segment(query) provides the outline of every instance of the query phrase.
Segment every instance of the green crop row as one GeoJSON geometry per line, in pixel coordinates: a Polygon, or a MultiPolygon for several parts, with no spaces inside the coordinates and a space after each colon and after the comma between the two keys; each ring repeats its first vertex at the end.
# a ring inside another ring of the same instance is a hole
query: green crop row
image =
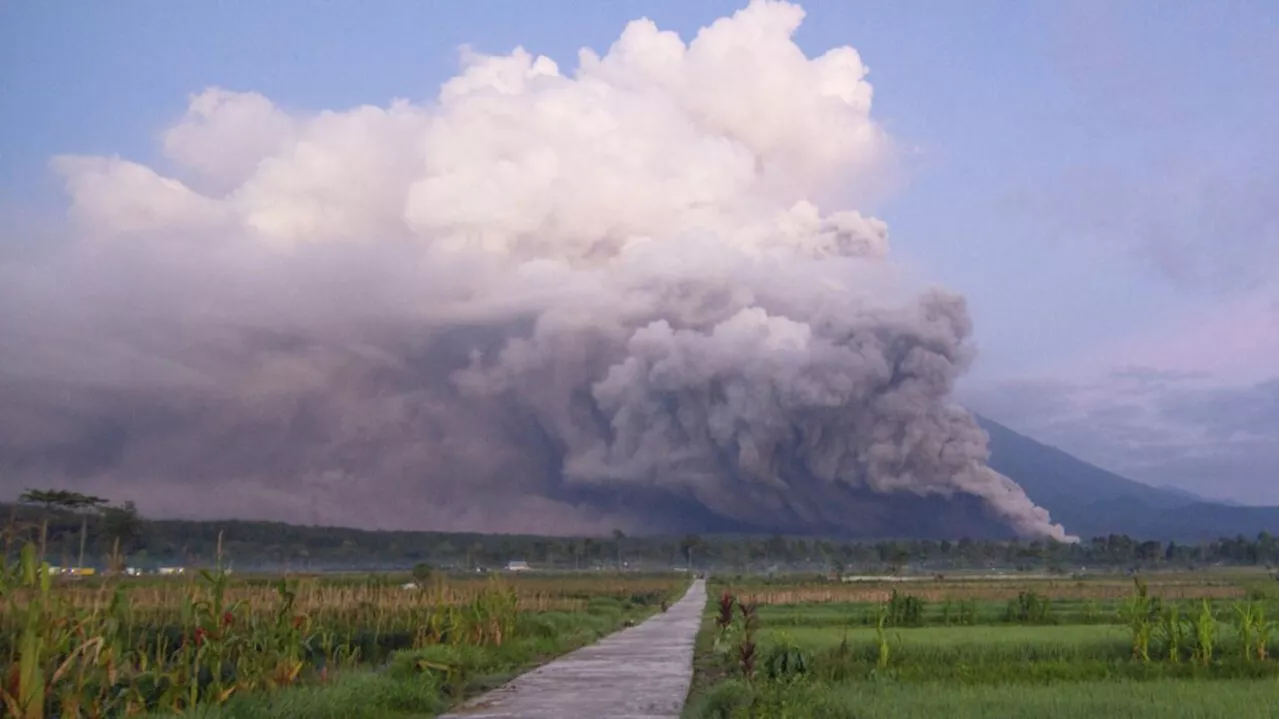
{"type": "Polygon", "coordinates": [[[808,605],[757,607],[751,600],[741,602],[727,591],[712,600],[696,647],[694,688],[685,714],[690,717],[924,716],[931,711],[937,716],[1087,716],[1099,706],[1094,696],[1076,695],[1099,683],[1138,683],[1145,688],[1125,696],[1118,706],[1132,705],[1131,695],[1152,695],[1152,685],[1175,687],[1133,714],[1123,709],[1093,716],[1266,716],[1266,696],[1256,688],[1274,684],[1277,673],[1277,627],[1260,602],[1248,600],[1190,605],[1151,598],[1138,580],[1130,596],[1112,606],[1115,624],[1052,625],[1035,617],[1042,609],[1037,596],[1023,593],[1005,607],[1012,615],[1006,622],[981,626],[923,626],[923,602],[894,592],[886,602],[868,607],[870,622],[838,622],[849,615],[848,606],[808,605]],[[891,687],[919,687],[944,697],[954,690],[970,699],[967,704],[914,700],[894,708],[889,701],[907,695],[891,687]],[[1244,711],[1234,702],[1220,703],[1217,686],[1249,687],[1251,699],[1244,711]],[[1167,712],[1158,712],[1165,696],[1189,694],[1167,712]],[[854,700],[876,691],[884,696],[872,702],[854,700]],[[1046,703],[1062,705],[1050,712],[1038,711],[1046,703]],[[1186,683],[1204,688],[1186,690],[1186,683]]]}

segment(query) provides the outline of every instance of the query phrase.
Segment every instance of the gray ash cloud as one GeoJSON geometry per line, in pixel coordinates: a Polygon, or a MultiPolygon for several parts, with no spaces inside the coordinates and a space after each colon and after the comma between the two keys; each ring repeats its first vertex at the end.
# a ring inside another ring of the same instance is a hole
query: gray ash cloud
{"type": "Polygon", "coordinates": [[[0,328],[0,476],[13,485],[60,482],[134,500],[156,513],[311,518],[370,526],[552,533],[742,529],[879,536],[978,533],[1067,538],[1013,482],[986,467],[986,434],[948,397],[971,357],[969,317],[962,297],[902,282],[889,260],[885,223],[857,212],[823,210],[812,200],[875,184],[892,150],[871,116],[866,69],[850,47],[808,59],[790,40],[804,13],[785,3],[755,2],[686,43],[643,20],[630,24],[606,55],[584,54],[574,76],[520,50],[498,57],[471,56],[434,101],[290,117],[259,95],[210,89],[193,97],[187,116],[164,135],[172,176],[120,158],[60,157],[53,164],[67,179],[75,236],[62,251],[4,266],[0,328]]]}

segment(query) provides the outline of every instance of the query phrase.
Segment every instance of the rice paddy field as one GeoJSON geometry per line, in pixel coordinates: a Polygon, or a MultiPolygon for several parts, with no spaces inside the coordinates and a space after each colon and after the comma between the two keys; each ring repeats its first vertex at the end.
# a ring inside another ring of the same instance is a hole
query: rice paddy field
{"type": "Polygon", "coordinates": [[[530,668],[660,611],[685,592],[689,579],[678,574],[652,575],[435,577],[412,584],[407,576],[327,577],[236,577],[214,569],[183,578],[54,579],[28,546],[19,563],[3,566],[0,582],[0,716],[25,719],[148,716],[343,718],[431,717],[530,668]]]}
{"type": "Polygon", "coordinates": [[[683,715],[689,717],[1013,718],[1195,717],[1240,719],[1277,716],[1277,599],[1275,578],[1265,572],[1204,572],[1085,578],[930,578],[910,582],[870,579],[853,582],[788,579],[718,578],[708,586],[709,601],[697,644],[694,685],[683,715]]]}

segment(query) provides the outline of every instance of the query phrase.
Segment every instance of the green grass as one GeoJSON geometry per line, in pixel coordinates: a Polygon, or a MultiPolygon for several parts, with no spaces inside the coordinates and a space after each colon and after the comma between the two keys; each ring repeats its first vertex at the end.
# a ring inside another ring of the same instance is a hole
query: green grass
{"type": "MultiPolygon", "coordinates": [[[[1111,625],[1086,625],[1042,626],[1010,625],[1006,626],[886,628],[885,632],[890,639],[911,647],[922,646],[942,648],[960,646],[1006,647],[1012,645],[1025,645],[1069,647],[1118,645],[1128,648],[1128,634],[1123,627],[1111,625]]],[[[785,635],[808,648],[819,649],[838,645],[847,634],[849,642],[873,642],[877,632],[874,627],[857,626],[845,628],[797,628],[776,626],[762,620],[760,640],[766,642],[785,635]]]]}
{"type": "MultiPolygon", "coordinates": [[[[1228,717],[1235,719],[1276,715],[1277,643],[1274,624],[1269,625],[1268,659],[1245,654],[1234,624],[1218,621],[1212,662],[1193,661],[1186,636],[1174,662],[1158,630],[1150,639],[1150,661],[1135,660],[1130,628],[1120,624],[1112,602],[1110,624],[1095,620],[1098,607],[1090,607],[1089,621],[1080,621],[1076,606],[1058,616],[1057,623],[1033,625],[1009,623],[994,616],[1005,607],[987,601],[983,614],[991,621],[956,626],[886,627],[881,631],[863,622],[876,620],[876,604],[822,604],[763,606],[757,609],[755,677],[745,682],[739,655],[743,634],[741,613],[735,609],[735,623],[717,654],[714,625],[718,593],[711,598],[695,648],[695,676],[683,717],[859,717],[983,717],[1228,717]],[[778,666],[801,668],[779,677],[778,666]],[[882,654],[881,637],[887,642],[887,654],[882,654]]],[[[1221,621],[1236,614],[1231,603],[1221,603],[1216,613],[1221,621]]]]}
{"type": "Polygon", "coordinates": [[[855,706],[859,717],[931,718],[944,716],[992,719],[1000,717],[1052,717],[1056,719],[1147,718],[1251,719],[1277,716],[1276,684],[1274,680],[1231,680],[1206,682],[1184,681],[1095,681],[1042,685],[1007,685],[980,687],[884,685],[862,692],[843,690],[838,695],[846,705],[855,706]]]}
{"type": "MultiPolygon", "coordinates": [[[[877,604],[862,602],[767,605],[759,607],[759,616],[766,626],[822,627],[869,626],[874,624],[877,604]]],[[[1005,626],[1011,623],[1007,618],[1008,601],[987,601],[972,602],[972,617],[962,613],[962,602],[925,602],[921,616],[923,626],[1005,626]]],[[[1114,600],[1055,599],[1043,624],[1057,625],[1106,624],[1116,625],[1123,624],[1118,612],[1123,602],[1114,600]]],[[[1216,615],[1224,619],[1231,616],[1234,600],[1212,600],[1211,604],[1216,615]]],[[[1200,602],[1191,600],[1174,601],[1184,612],[1193,613],[1199,610],[1200,602]]],[[[1276,604],[1272,601],[1264,605],[1268,618],[1274,621],[1278,615],[1276,604]]]]}
{"type": "MultiPolygon", "coordinates": [[[[1017,663],[1025,667],[1028,663],[1079,664],[1095,661],[1111,662],[1127,660],[1131,649],[1122,628],[1107,626],[1025,627],[1001,627],[891,629],[884,631],[889,645],[892,668],[898,671],[927,676],[932,672],[957,675],[986,674],[996,667],[1002,673],[1007,665],[1017,663]]],[[[874,666],[879,650],[875,630],[860,627],[838,632],[820,629],[762,629],[757,640],[765,652],[772,645],[789,642],[816,656],[818,668],[828,667],[839,676],[859,673],[861,665],[874,666]]]]}
{"type": "Polygon", "coordinates": [[[810,657],[813,676],[840,681],[859,681],[878,674],[909,682],[944,680],[966,685],[1026,682],[1034,683],[1115,679],[1197,678],[1246,678],[1276,675],[1276,661],[1244,661],[1236,656],[1238,645],[1225,636],[1220,644],[1221,658],[1207,667],[1190,662],[1132,662],[1128,636],[1120,627],[1087,625],[1083,626],[927,628],[886,630],[890,659],[888,667],[876,668],[879,651],[874,629],[855,628],[839,633],[824,630],[763,628],[757,635],[761,656],[767,656],[774,646],[788,644],[798,647],[810,657]]]}
{"type": "Polygon", "coordinates": [[[686,707],[685,717],[746,717],[745,707],[752,697],[759,695],[759,716],[826,719],[1024,719],[1251,719],[1276,716],[1278,709],[1275,678],[1258,680],[1226,680],[1210,682],[1187,680],[1131,681],[1095,681],[1049,684],[1009,684],[986,686],[967,686],[948,683],[906,683],[888,682],[849,684],[807,683],[754,691],[739,681],[723,682],[686,707]]]}
{"type": "Polygon", "coordinates": [[[426,680],[408,681],[370,672],[354,672],[336,677],[325,685],[295,687],[275,692],[259,693],[233,698],[221,706],[206,705],[181,716],[208,719],[396,719],[411,717],[433,717],[448,708],[450,702],[441,696],[439,684],[426,680]]]}

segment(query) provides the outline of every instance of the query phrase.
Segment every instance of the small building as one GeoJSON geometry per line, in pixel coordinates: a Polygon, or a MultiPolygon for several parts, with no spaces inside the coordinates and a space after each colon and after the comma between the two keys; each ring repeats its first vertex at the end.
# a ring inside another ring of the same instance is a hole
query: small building
{"type": "Polygon", "coordinates": [[[505,568],[507,571],[516,572],[527,571],[531,569],[527,561],[521,560],[513,560],[508,562],[505,568]]]}

